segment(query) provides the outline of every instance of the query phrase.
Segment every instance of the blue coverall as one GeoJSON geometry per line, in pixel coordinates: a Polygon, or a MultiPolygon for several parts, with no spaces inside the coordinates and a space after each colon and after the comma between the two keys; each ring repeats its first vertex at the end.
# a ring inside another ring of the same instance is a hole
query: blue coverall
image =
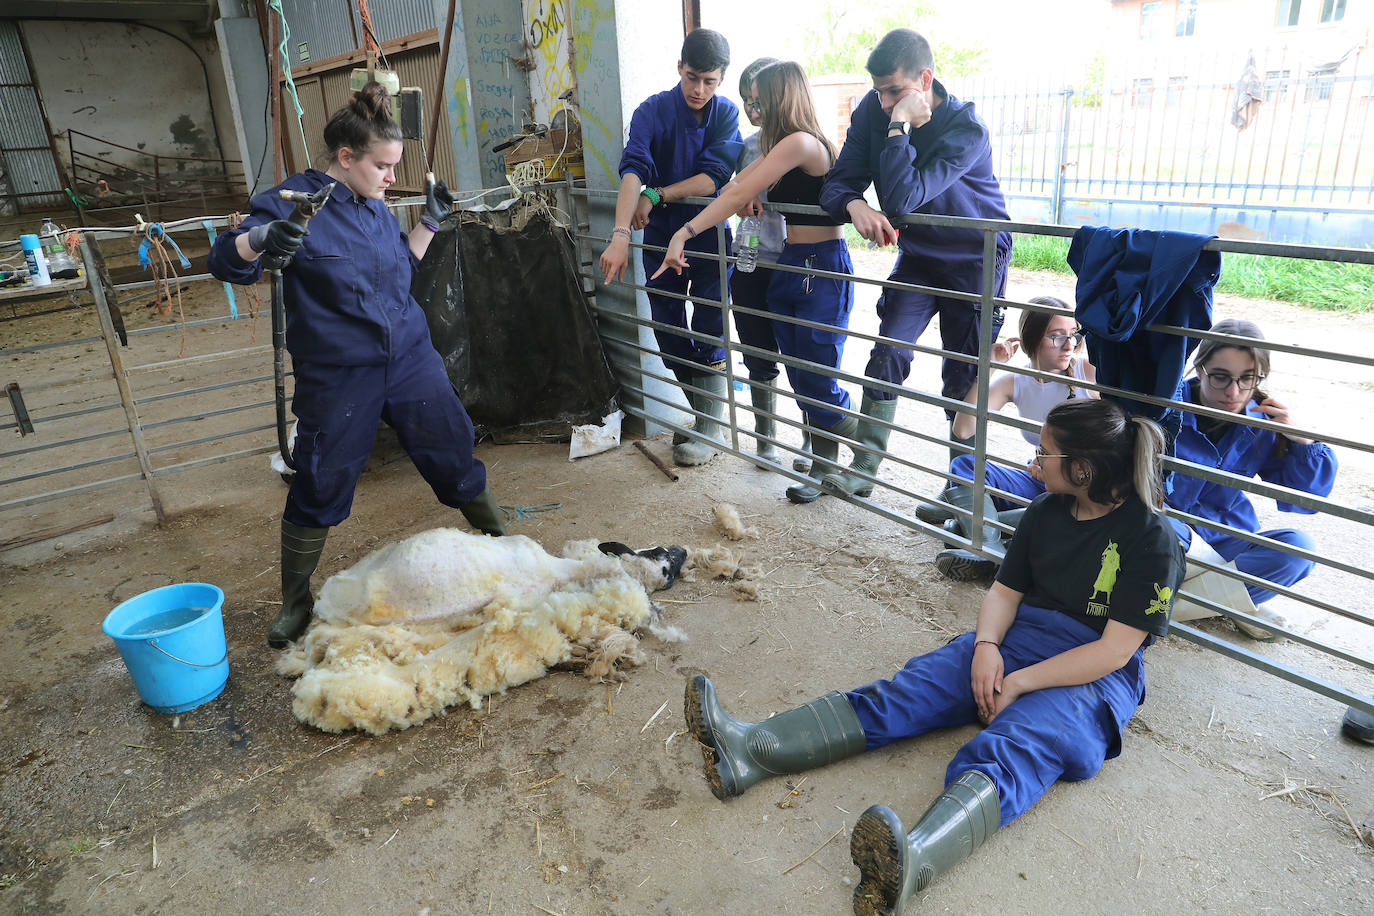
{"type": "MultiPolygon", "coordinates": [[[[348,518],[356,484],[370,453],[379,419],[393,426],[405,450],[442,504],[457,508],[479,496],[486,486],[485,466],[473,456],[474,429],[431,342],[424,313],[409,291],[412,275],[417,263],[395,218],[380,200],[358,198],[340,181],[325,206],[312,217],[302,245],[283,274],[287,340],[295,381],[292,409],[299,421],[293,455],[296,469],[282,517],[291,524],[313,528],[331,527],[348,518]]],[[[220,280],[240,284],[256,283],[264,270],[262,257],[246,263],[236,251],[235,238],[254,226],[289,216],[294,204],[279,198],[278,188],[313,192],[334,180],[311,168],[252,198],[252,213],[240,226],[219,236],[209,255],[209,270],[220,280]]]]}
{"type": "MultiPolygon", "coordinates": [[[[620,177],[633,172],[646,187],[664,187],[704,173],[711,178],[717,191],[730,179],[743,145],[738,125],[739,109],[728,99],[716,94],[703,109],[700,123],[678,85],[648,98],[634,111],[619,166],[620,177]]],[[[722,312],[719,306],[703,304],[705,300],[721,300],[720,261],[690,258],[681,275],[670,270],[646,282],[653,320],[687,330],[686,299],[656,294],[660,291],[691,297],[693,304],[691,331],[720,339],[722,332],[722,312]]],[[[680,333],[655,329],[655,337],[666,366],[684,383],[706,366],[723,367],[724,348],[680,333]]],[[[644,244],[666,247],[674,233],[703,209],[695,205],[672,203],[652,209],[643,237],[644,244]]],[[[715,254],[718,250],[716,230],[703,231],[685,245],[686,252],[715,254]]],[[[663,252],[641,249],[646,279],[659,269],[663,252]]],[[[725,237],[728,248],[731,233],[726,228],[725,237]]]]}
{"type": "MultiPolygon", "coordinates": [[[[1004,197],[993,171],[989,133],[971,105],[947,94],[940,81],[934,81],[934,94],[939,101],[928,123],[904,136],[887,137],[890,118],[883,110],[876,93],[868,93],[852,115],[845,142],[821,192],[821,205],[837,220],[848,221],[847,205],[874,184],[881,210],[890,218],[915,213],[1008,220],[1004,197]]],[[[899,227],[900,254],[889,280],[972,293],[981,291],[984,235],[979,231],[915,225],[899,227]]],[[[877,302],[881,336],[914,342],[938,312],[943,349],[976,356],[979,342],[979,308],[975,303],[926,293],[886,289],[877,302]]],[[[873,346],[865,375],[898,386],[908,378],[914,351],[878,342],[873,346]]],[[[976,377],[977,365],[946,359],[942,369],[944,397],[962,400],[976,377]]],[[[1012,243],[1010,232],[996,234],[995,295],[1003,296],[1012,243]]],[[[865,389],[870,399],[889,400],[896,396],[889,392],[865,389]]],[[[993,338],[1001,330],[998,319],[993,338]]]]}
{"type": "MultiPolygon", "coordinates": [[[[1198,430],[1195,415],[1184,411],[1176,445],[1178,459],[1248,478],[1258,476],[1267,482],[1324,497],[1331,494],[1339,464],[1331,448],[1322,442],[1298,443],[1289,441],[1282,457],[1275,454],[1277,432],[1236,424],[1229,425],[1217,444],[1198,430]]],[[[1288,527],[1260,532],[1258,518],[1248,495],[1241,490],[1188,475],[1185,470],[1174,473],[1172,489],[1165,500],[1176,509],[1309,551],[1315,550],[1315,543],[1308,533],[1288,527]]],[[[1202,525],[1194,529],[1180,521],[1171,519],[1184,545],[1189,544],[1195,532],[1238,570],[1289,587],[1307,576],[1315,566],[1311,560],[1252,543],[1202,525]]],[[[1276,593],[1248,583],[1246,588],[1256,605],[1273,597],[1276,593]]],[[[1184,381],[1173,399],[1197,402],[1192,384],[1184,381]]],[[[1280,511],[1315,515],[1313,510],[1279,501],[1276,505],[1280,511]]],[[[1252,402],[1246,406],[1246,416],[1265,419],[1252,402]]]]}

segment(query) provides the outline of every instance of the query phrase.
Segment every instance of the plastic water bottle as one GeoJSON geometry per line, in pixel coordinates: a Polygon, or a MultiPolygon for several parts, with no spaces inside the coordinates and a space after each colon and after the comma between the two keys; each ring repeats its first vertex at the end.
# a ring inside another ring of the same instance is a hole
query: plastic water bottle
{"type": "Polygon", "coordinates": [[[51,219],[45,219],[40,231],[40,236],[46,254],[51,262],[52,256],[60,252],[65,252],[65,247],[61,241],[59,228],[55,225],[51,219]]]}
{"type": "Polygon", "coordinates": [[[761,223],[755,216],[749,215],[742,219],[739,228],[740,239],[738,244],[736,270],[747,273],[755,271],[757,262],[761,231],[761,223]]]}

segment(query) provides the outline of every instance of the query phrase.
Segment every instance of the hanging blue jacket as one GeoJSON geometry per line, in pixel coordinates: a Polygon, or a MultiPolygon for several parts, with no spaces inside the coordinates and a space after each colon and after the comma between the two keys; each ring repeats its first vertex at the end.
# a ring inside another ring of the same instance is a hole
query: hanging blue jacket
{"type": "MultiPolygon", "coordinates": [[[[618,171],[621,177],[632,171],[646,187],[661,187],[677,183],[703,173],[713,180],[716,190],[728,182],[743,150],[743,142],[739,128],[739,109],[730,99],[716,94],[704,107],[701,122],[687,104],[680,87],[676,86],[651,96],[639,105],[632,116],[618,171]]],[[[683,225],[701,211],[701,206],[677,203],[651,209],[645,242],[662,245],[683,225]]],[[[716,233],[703,231],[686,247],[699,251],[716,251],[716,233]]]]}
{"type": "MultiPolygon", "coordinates": [[[[890,119],[875,93],[868,92],[851,116],[844,144],[821,189],[820,204],[834,219],[849,222],[847,204],[862,197],[870,184],[874,185],[881,210],[890,218],[912,213],[1004,220],[1009,219],[1003,194],[992,167],[991,146],[987,127],[975,114],[974,105],[949,95],[939,81],[934,81],[934,93],[940,103],[933,109],[930,121],[905,136],[887,136],[890,119]]],[[[939,285],[976,290],[981,277],[983,242],[981,231],[926,225],[899,226],[899,245],[903,259],[939,285]]],[[[1013,245],[1009,232],[998,232],[998,254],[1005,256],[1013,245]]]]}
{"type": "MultiPolygon", "coordinates": [[[[382,201],[357,197],[340,181],[325,205],[311,219],[303,243],[283,273],[287,346],[293,361],[342,366],[379,365],[421,343],[431,342],[423,310],[410,294],[411,276],[418,263],[409,249],[408,239],[382,201]]],[[[257,283],[264,269],[262,258],[244,262],[236,250],[235,239],[253,226],[288,217],[295,205],[278,197],[278,189],[314,192],[334,180],[324,173],[311,168],[252,198],[252,212],[239,227],[219,235],[207,259],[210,272],[221,281],[239,284],[257,283]]]]}
{"type": "MultiPolygon", "coordinates": [[[[1329,495],[1334,485],[1338,462],[1330,447],[1320,442],[1302,444],[1289,441],[1283,455],[1276,455],[1275,447],[1279,436],[1273,431],[1237,424],[1229,425],[1217,444],[1197,430],[1195,414],[1185,412],[1177,439],[1177,457],[1202,466],[1228,472],[1246,478],[1259,477],[1266,482],[1324,497],[1329,495]]],[[[1259,523],[1251,501],[1245,492],[1223,484],[1206,481],[1178,472],[1173,475],[1173,488],[1166,501],[1173,507],[1247,532],[1259,531],[1259,523]]],[[[1196,378],[1180,385],[1174,400],[1196,403],[1196,378]]],[[[1201,525],[1197,531],[1209,542],[1229,536],[1201,525]]],[[[1313,514],[1313,510],[1278,501],[1279,511],[1313,514]]],[[[1265,416],[1251,401],[1246,407],[1246,416],[1265,420],[1265,416]]]]}
{"type": "MultiPolygon", "coordinates": [[[[1220,271],[1220,253],[1201,249],[1210,237],[1174,232],[1082,226],[1075,234],[1066,261],[1078,276],[1076,291],[1076,318],[1087,333],[1088,359],[1097,369],[1098,383],[1168,399],[1174,395],[1197,339],[1144,330],[1153,323],[1208,331],[1212,325],[1212,291],[1220,271]]],[[[1122,398],[1122,405],[1129,411],[1160,422],[1170,443],[1179,431],[1181,411],[1122,398]]]]}

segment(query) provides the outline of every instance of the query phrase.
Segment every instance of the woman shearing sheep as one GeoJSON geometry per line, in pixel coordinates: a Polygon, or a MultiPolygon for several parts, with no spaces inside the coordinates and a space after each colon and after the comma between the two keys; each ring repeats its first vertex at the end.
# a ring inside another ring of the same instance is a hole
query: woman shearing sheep
{"type": "Polygon", "coordinates": [[[372,81],[333,114],[322,132],[330,160],[324,172],[311,168],[252,198],[252,214],[237,228],[219,236],[210,254],[209,269],[221,281],[256,284],[264,268],[261,254],[292,259],[281,275],[287,314],[287,340],[295,381],[292,409],[299,421],[293,454],[296,468],[281,523],[282,608],[267,632],[269,645],[281,649],[307,629],[314,606],[309,585],[330,528],[348,518],[357,481],[369,455],[379,419],[394,427],[404,448],[441,503],[458,508],[473,526],[491,535],[504,534],[504,520],[487,486],[485,466],[473,456],[474,429],[430,340],[425,316],[410,292],[411,276],[443,219],[450,215],[453,199],[444,184],[429,182],[422,221],[407,236],[383,202],[402,155],[401,130],[391,117],[387,93],[372,81]],[[326,205],[311,218],[308,233],[288,219],[293,205],[279,197],[279,189],[314,192],[335,183],[326,205]]]}

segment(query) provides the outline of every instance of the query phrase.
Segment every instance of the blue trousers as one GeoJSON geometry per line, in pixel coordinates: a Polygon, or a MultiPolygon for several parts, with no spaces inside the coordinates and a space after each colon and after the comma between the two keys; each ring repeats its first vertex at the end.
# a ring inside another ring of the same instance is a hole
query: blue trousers
{"type": "MultiPolygon", "coordinates": [[[[655,294],[655,289],[692,297],[692,312],[690,330],[700,335],[721,338],[723,328],[723,312],[718,305],[708,304],[707,300],[721,301],[720,265],[718,261],[689,257],[687,266],[680,275],[670,269],[655,280],[647,279],[662,265],[662,252],[641,249],[652,319],[685,330],[689,328],[686,311],[687,300],[655,294]]],[[[704,366],[723,366],[726,355],[723,347],[682,334],[655,329],[655,338],[663,361],[680,382],[689,383],[692,376],[701,374],[704,366]]],[[[646,229],[645,244],[666,245],[668,241],[650,237],[646,229]]]]}
{"type": "MultiPolygon", "coordinates": [[[[1313,561],[1281,552],[1264,546],[1252,544],[1234,536],[1209,529],[1195,530],[1176,520],[1170,519],[1186,547],[1192,537],[1201,535],[1224,559],[1235,564],[1238,570],[1283,586],[1292,586],[1310,574],[1315,565],[1313,561]]],[[[1296,529],[1286,528],[1255,532],[1259,535],[1295,547],[1311,551],[1315,549],[1315,542],[1307,533],[1296,529]]],[[[1275,597],[1275,592],[1247,583],[1246,589],[1255,605],[1275,597]]]]}
{"type": "MultiPolygon", "coordinates": [[[[733,269],[729,277],[730,300],[733,305],[764,311],[768,310],[766,293],[774,274],[772,270],[760,266],[750,273],[733,269]]],[[[771,318],[733,312],[738,342],[763,350],[778,351],[774,330],[774,323],[771,318]]],[[[751,380],[770,381],[776,379],[779,373],[777,361],[745,353],[742,358],[751,380]]]]}
{"type": "MultiPolygon", "coordinates": [[[[780,353],[834,368],[839,368],[846,338],[842,330],[847,329],[853,305],[853,282],[775,270],[767,292],[768,310],[780,318],[797,318],[827,325],[832,329],[820,329],[797,325],[785,320],[774,321],[774,331],[780,353]]],[[[781,265],[804,267],[852,275],[853,267],[846,243],[841,239],[811,244],[786,244],[777,262],[781,265]]],[[[850,397],[834,376],[786,365],[786,370],[792,390],[797,393],[844,409],[850,409],[850,397]]],[[[843,419],[840,413],[812,405],[803,405],[812,426],[829,429],[843,419]]]]}
{"type": "MultiPolygon", "coordinates": [[[[997,788],[1003,827],[1024,812],[1058,779],[1087,780],[1099,770],[1104,760],[1120,755],[1122,731],[1145,695],[1143,659],[1139,650],[1123,668],[1089,684],[1045,689],[1022,695],[957,751],[947,768],[946,785],[963,772],[973,769],[987,774],[997,788]]],[[[975,633],[965,633],[933,652],[912,659],[890,679],[876,681],[846,694],[862,724],[868,750],[939,728],[972,724],[979,721],[970,675],[975,633]]],[[[1001,646],[1006,674],[1099,638],[1094,630],[1062,613],[1022,604],[1001,646]]]]}
{"type": "MultiPolygon", "coordinates": [[[[1010,468],[988,461],[985,465],[985,482],[988,486],[1014,493],[1029,500],[1045,492],[1045,485],[1035,478],[1024,468],[1010,468]]],[[[950,463],[950,473],[971,484],[974,474],[974,458],[970,455],[959,455],[950,463]]],[[[999,511],[1007,511],[1024,507],[1018,504],[994,495],[994,503],[999,511]]]]}
{"type": "Polygon", "coordinates": [[[283,517],[289,523],[305,527],[332,527],[349,516],[356,484],[371,451],[379,419],[394,428],[405,451],[442,504],[456,508],[478,496],[486,487],[485,465],[473,456],[474,428],[447,375],[441,358],[427,339],[383,365],[350,367],[294,363],[295,388],[292,407],[299,421],[293,455],[296,466],[283,517]]]}
{"type": "MultiPolygon", "coordinates": [[[[976,303],[905,290],[884,289],[877,303],[880,336],[914,342],[923,334],[932,318],[938,314],[942,349],[974,356],[978,355],[980,314],[976,303]]],[[[877,342],[872,349],[865,373],[868,377],[896,385],[902,385],[909,375],[914,353],[910,349],[877,342]]],[[[977,365],[945,359],[942,367],[943,397],[961,401],[977,377],[977,365]]],[[[906,256],[901,256],[889,277],[891,281],[931,286],[931,279],[924,270],[915,269],[906,256]]],[[[995,271],[995,296],[1004,296],[1010,253],[999,253],[995,271]]],[[[865,393],[874,400],[889,400],[895,398],[894,394],[865,388],[865,393]]],[[[976,277],[961,291],[978,292],[978,281],[976,277]]],[[[1000,312],[993,330],[993,340],[998,338],[1001,325],[1000,312]]],[[[947,417],[953,419],[953,411],[946,411],[947,417]]]]}

